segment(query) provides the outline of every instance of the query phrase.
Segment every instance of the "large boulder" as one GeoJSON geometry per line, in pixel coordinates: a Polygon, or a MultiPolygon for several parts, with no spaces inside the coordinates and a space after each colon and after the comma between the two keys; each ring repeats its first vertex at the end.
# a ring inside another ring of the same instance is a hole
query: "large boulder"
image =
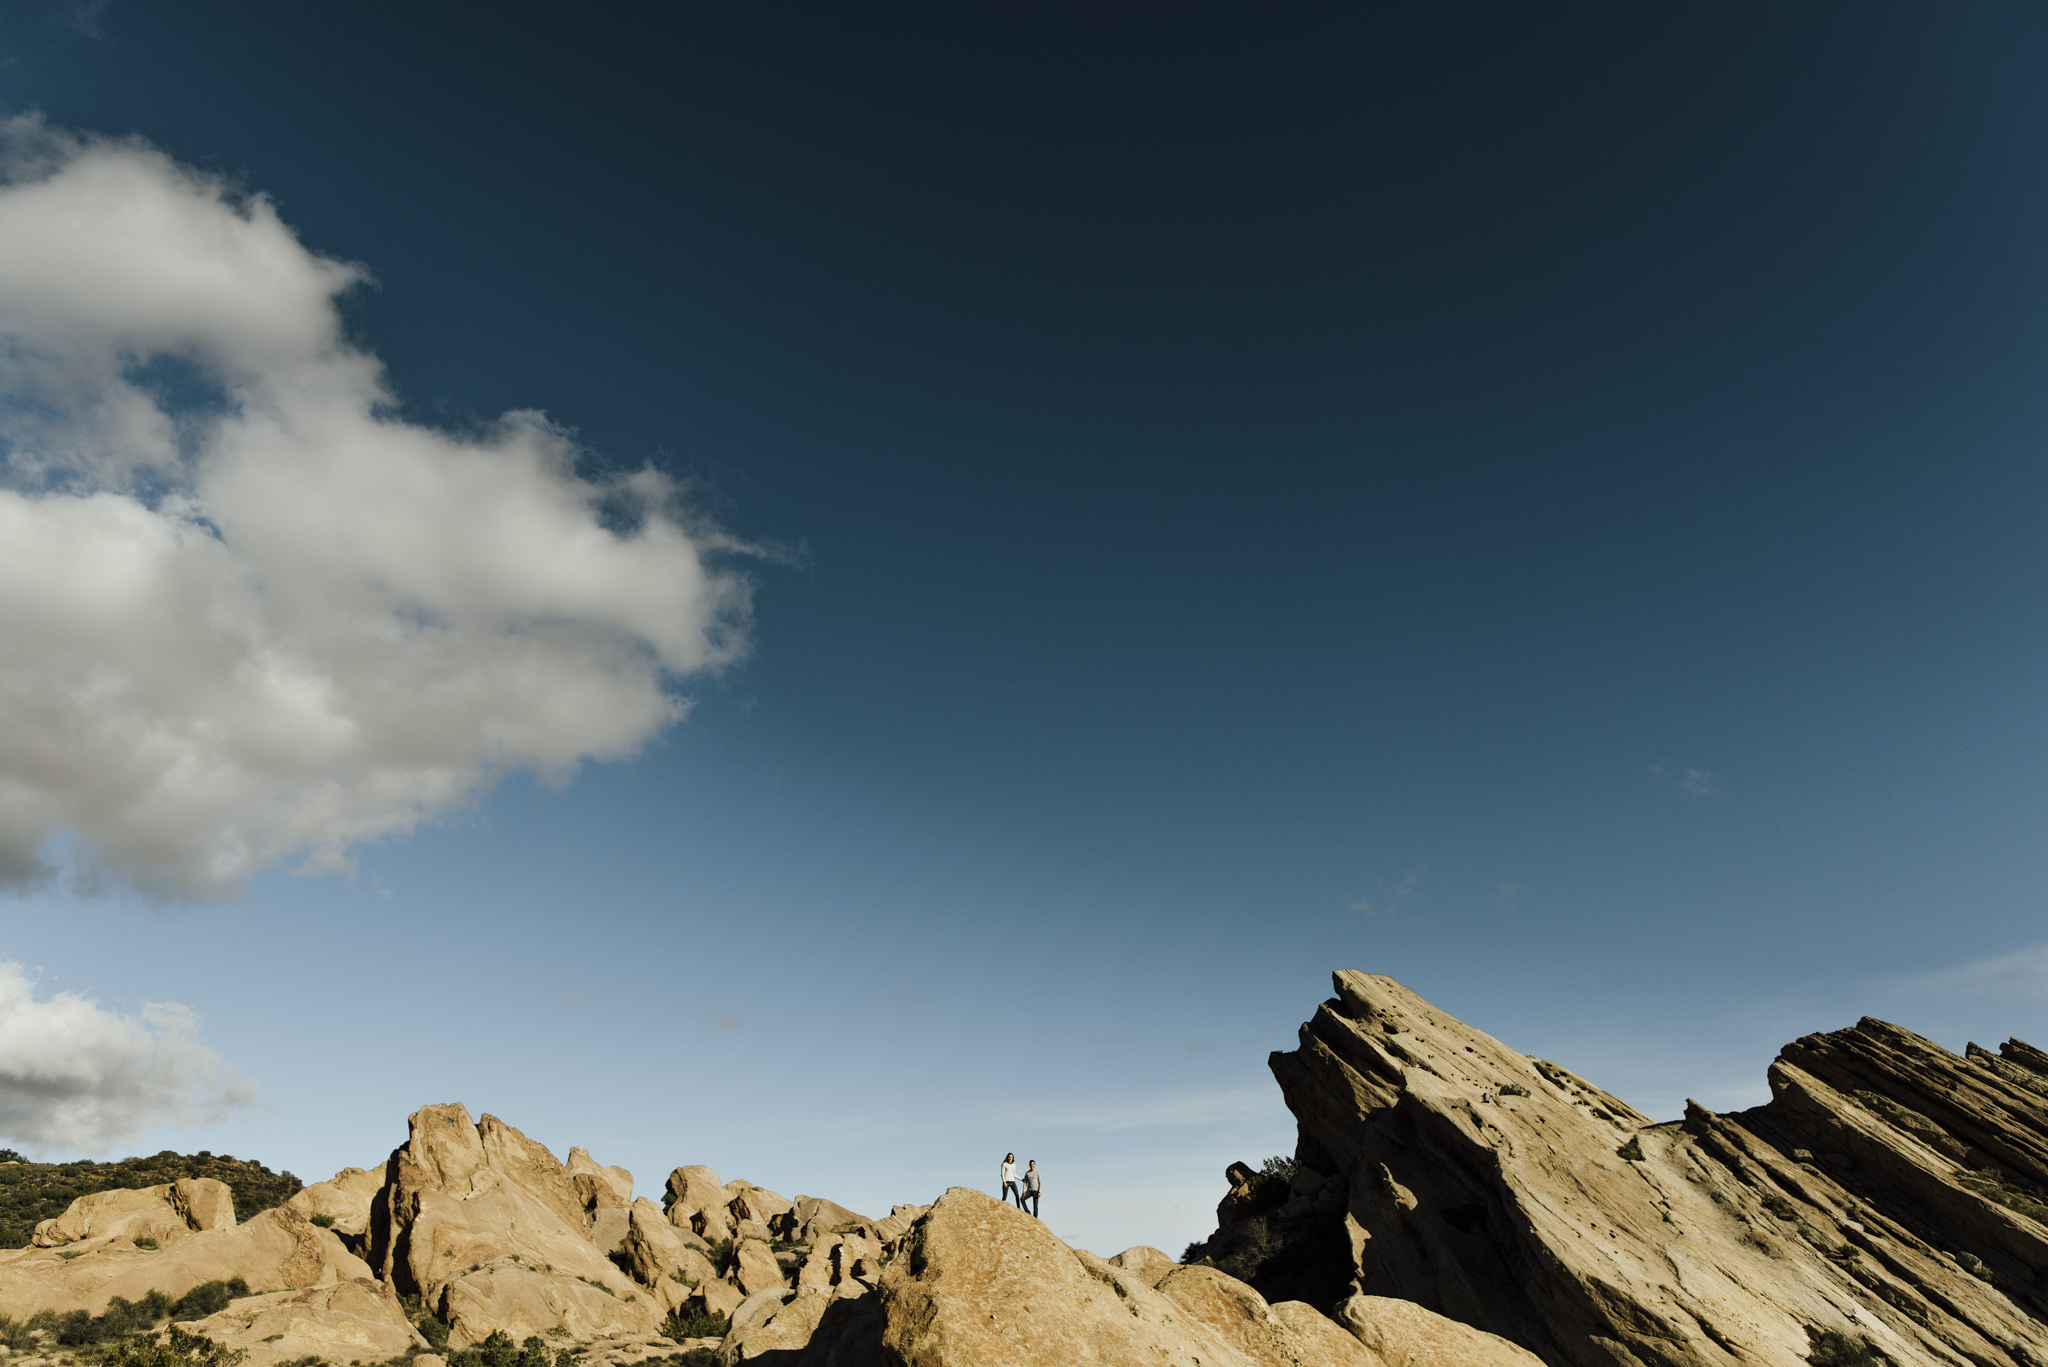
{"type": "Polygon", "coordinates": [[[614,1194],[616,1187],[589,1175],[581,1183],[543,1147],[491,1115],[473,1123],[462,1105],[425,1107],[411,1118],[409,1143],[394,1153],[372,1220],[371,1255],[384,1279],[400,1294],[417,1294],[451,1326],[450,1345],[465,1348],[498,1328],[520,1337],[556,1328],[583,1336],[652,1332],[660,1317],[655,1300],[639,1291],[591,1240],[590,1201],[614,1194]]]}
{"type": "Polygon", "coordinates": [[[766,1228],[794,1209],[794,1202],[772,1191],[736,1179],[726,1189],[727,1198],[726,1207],[736,1223],[755,1222],[766,1228]]]}
{"type": "Polygon", "coordinates": [[[1107,1260],[1111,1265],[1122,1269],[1146,1284],[1156,1288],[1167,1275],[1182,1266],[1161,1250],[1148,1246],[1139,1245],[1131,1248],[1107,1260]]]}
{"type": "Polygon", "coordinates": [[[446,1284],[440,1291],[439,1306],[449,1329],[449,1345],[459,1349],[482,1343],[493,1331],[503,1331],[516,1342],[557,1329],[581,1339],[651,1332],[658,1317],[652,1312],[653,1302],[643,1294],[626,1293],[626,1300],[613,1292],[572,1277],[506,1260],[468,1271],[446,1284]]]}
{"type": "Polygon", "coordinates": [[[758,1239],[741,1239],[736,1246],[734,1280],[739,1287],[750,1296],[771,1290],[779,1291],[787,1287],[787,1280],[769,1245],[758,1239]]]}
{"type": "Polygon", "coordinates": [[[1433,1313],[1412,1302],[1380,1297],[1354,1295],[1338,1306],[1333,1318],[1390,1367],[1542,1367],[1542,1360],[1524,1348],[1505,1339],[1433,1313]]]}
{"type": "Polygon", "coordinates": [[[38,1310],[103,1312],[114,1295],[136,1302],[155,1289],[175,1298],[204,1282],[240,1278],[257,1291],[332,1287],[341,1281],[370,1278],[371,1268],[347,1249],[332,1231],[312,1225],[303,1215],[284,1207],[261,1213],[234,1227],[189,1232],[155,1250],[138,1249],[125,1239],[87,1244],[82,1255],[67,1259],[54,1250],[32,1248],[0,1263],[0,1313],[22,1319],[38,1310]]]}
{"type": "Polygon", "coordinates": [[[666,1214],[672,1224],[687,1229],[711,1242],[717,1242],[730,1237],[734,1219],[725,1208],[729,1197],[714,1170],[701,1164],[675,1168],[667,1180],[666,1214]]]}
{"type": "Polygon", "coordinates": [[[254,1295],[233,1301],[226,1309],[188,1326],[195,1332],[247,1353],[241,1367],[267,1367],[315,1356],[332,1362],[385,1361],[406,1353],[415,1346],[413,1332],[394,1300],[374,1280],[348,1280],[323,1288],[254,1295]]]}
{"type": "Polygon", "coordinates": [[[621,1253],[636,1282],[650,1289],[661,1302],[664,1312],[681,1307],[695,1289],[718,1278],[701,1240],[669,1223],[653,1202],[643,1198],[630,1207],[628,1233],[621,1253]]]}
{"type": "Polygon", "coordinates": [[[303,1188],[286,1202],[286,1206],[310,1218],[320,1216],[331,1222],[330,1227],[343,1237],[367,1235],[373,1205],[385,1182],[384,1166],[374,1169],[346,1168],[327,1181],[314,1183],[303,1188]]]}
{"type": "Polygon", "coordinates": [[[1143,1363],[1241,1367],[1292,1367],[1382,1367],[1378,1360],[1353,1337],[1306,1305],[1269,1306],[1253,1289],[1210,1269],[1180,1269],[1156,1290],[1129,1272],[1060,1242],[1036,1219],[971,1189],[949,1190],[903,1238],[901,1251],[882,1276],[880,1325],[883,1360],[909,1367],[960,1367],[998,1362],[1008,1367],[1073,1367],[1143,1363]]]}
{"type": "Polygon", "coordinates": [[[582,1201],[586,1213],[608,1208],[625,1208],[632,1203],[633,1178],[629,1171],[621,1167],[604,1167],[597,1164],[583,1147],[571,1147],[565,1169],[571,1185],[582,1201]]]}
{"type": "Polygon", "coordinates": [[[884,1244],[893,1243],[904,1235],[914,1223],[931,1208],[927,1205],[906,1204],[893,1207],[889,1216],[873,1224],[873,1235],[884,1244]]]}
{"type": "Polygon", "coordinates": [[[858,1225],[874,1225],[868,1218],[824,1198],[800,1196],[795,1199],[792,1209],[771,1221],[771,1228],[784,1237],[803,1243],[810,1243],[824,1235],[844,1232],[858,1225]]]}
{"type": "Polygon", "coordinates": [[[1735,1361],[1798,1367],[1818,1334],[1839,1334],[1895,1363],[2041,1364],[2048,1361],[2048,1288],[2048,1208],[2026,1194],[2048,1180],[2048,1072],[2034,1072],[2021,1048],[1959,1056],[1881,1021],[1796,1042],[1771,1069],[1772,1103],[1734,1116],[1689,1106],[1685,1120],[1659,1124],[1565,1068],[1524,1055],[1439,1010],[1390,978],[1340,971],[1334,995],[1270,1063],[1301,1131],[1296,1159],[1323,1181],[1207,1241],[1207,1257],[1273,1295],[1287,1286],[1352,1287],[1378,1306],[1379,1335],[1399,1337],[1384,1301],[1412,1303],[1517,1343],[1556,1367],[1717,1367],[1735,1361]]]}
{"type": "Polygon", "coordinates": [[[38,1223],[30,1242],[34,1247],[51,1248],[93,1241],[147,1237],[162,1242],[191,1232],[233,1228],[235,1216],[231,1189],[217,1179],[186,1179],[141,1189],[117,1189],[76,1198],[61,1215],[38,1223]]]}

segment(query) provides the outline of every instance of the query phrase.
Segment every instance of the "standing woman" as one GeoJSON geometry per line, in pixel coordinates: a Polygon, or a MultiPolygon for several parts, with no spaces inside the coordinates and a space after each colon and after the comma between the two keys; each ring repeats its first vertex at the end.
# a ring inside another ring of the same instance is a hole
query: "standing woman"
{"type": "Polygon", "coordinates": [[[1023,1209],[1023,1200],[1017,1184],[1014,1153],[1008,1153],[1001,1164],[1002,1196],[1006,1201],[1014,1199],[1019,1209],[1023,1209]]]}

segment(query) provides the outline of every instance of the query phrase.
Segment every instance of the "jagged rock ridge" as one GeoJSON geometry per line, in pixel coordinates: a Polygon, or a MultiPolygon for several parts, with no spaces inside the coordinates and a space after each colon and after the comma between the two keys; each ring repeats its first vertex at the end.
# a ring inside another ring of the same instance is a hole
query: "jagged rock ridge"
{"type": "Polygon", "coordinates": [[[114,1294],[132,1301],[238,1278],[252,1291],[186,1328],[248,1354],[245,1367],[326,1362],[448,1367],[430,1348],[470,1349],[499,1334],[589,1367],[633,1367],[683,1350],[772,1367],[1125,1367],[1538,1367],[1518,1346],[1411,1305],[1353,1296],[1333,1318],[1299,1301],[1271,1303],[1251,1287],[1209,1267],[1185,1267],[1153,1248],[1135,1248],[1107,1261],[1063,1244],[1039,1220],[979,1192],[954,1188],[930,1206],[901,1206],[875,1221],[821,1197],[788,1197],[693,1165],[671,1173],[664,1205],[633,1197],[633,1176],[572,1148],[565,1163],[503,1121],[452,1105],[425,1107],[410,1118],[408,1141],[378,1169],[348,1169],[239,1226],[221,1183],[189,1182],[88,1197],[39,1229],[37,1247],[0,1256],[0,1314],[105,1310],[114,1294]],[[670,1338],[714,1312],[728,1317],[722,1340],[670,1338]]]}
{"type": "Polygon", "coordinates": [[[1343,1289],[1408,1300],[1519,1343],[1558,1367],[1805,1362],[1818,1334],[1839,1334],[1895,1363],[2038,1367],[2048,1362],[2048,1165],[2048,1057],[2018,1041],[1958,1057],[1903,1029],[1874,1020],[1790,1044],[1770,1069],[1771,1103],[1723,1116],[1689,1103],[1684,1120],[1658,1124],[1564,1068],[1523,1055],[1441,1012],[1391,979],[1349,971],[1300,1033],[1300,1048],[1271,1056],[1271,1066],[1299,1126],[1298,1171],[1283,1205],[1241,1180],[1225,1200],[1205,1259],[1239,1267],[1266,1294],[1298,1293],[1324,1304],[1343,1289]]]}

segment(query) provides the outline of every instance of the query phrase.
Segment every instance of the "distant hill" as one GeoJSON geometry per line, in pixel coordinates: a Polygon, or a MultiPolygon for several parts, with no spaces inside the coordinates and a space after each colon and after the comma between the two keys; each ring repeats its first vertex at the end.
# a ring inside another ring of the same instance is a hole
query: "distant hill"
{"type": "Polygon", "coordinates": [[[87,1161],[53,1164],[24,1162],[13,1150],[0,1149],[0,1248],[26,1247],[38,1221],[59,1216],[75,1198],[110,1189],[151,1187],[187,1177],[219,1179],[231,1189],[238,1222],[282,1204],[301,1189],[303,1183],[291,1172],[275,1173],[261,1163],[203,1151],[189,1156],[166,1150],[150,1157],[133,1157],[106,1163],[87,1161]]]}

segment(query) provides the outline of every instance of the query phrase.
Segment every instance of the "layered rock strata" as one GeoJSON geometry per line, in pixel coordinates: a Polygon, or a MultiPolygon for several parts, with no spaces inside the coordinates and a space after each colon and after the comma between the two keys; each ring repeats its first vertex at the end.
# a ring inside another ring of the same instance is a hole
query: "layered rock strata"
{"type": "Polygon", "coordinates": [[[1864,1345],[1894,1364],[2048,1365],[2048,1227],[2048,1057],[2015,1040],[1996,1054],[1972,1046],[1964,1057],[1875,1019],[1789,1045],[1770,1070],[1771,1103],[1727,1116],[1690,1104],[1683,1120],[1658,1124],[1561,1066],[1529,1057],[1448,1016],[1389,978],[1340,971],[1335,994],[1300,1031],[1300,1046],[1270,1063],[1299,1126],[1298,1167],[1284,1192],[1240,1169],[1203,1254],[1269,1293],[1303,1287],[1318,1304],[1340,1291],[1413,1303],[1522,1345],[1557,1367],[1695,1367],[1742,1362],[1791,1364],[1864,1345]]]}

